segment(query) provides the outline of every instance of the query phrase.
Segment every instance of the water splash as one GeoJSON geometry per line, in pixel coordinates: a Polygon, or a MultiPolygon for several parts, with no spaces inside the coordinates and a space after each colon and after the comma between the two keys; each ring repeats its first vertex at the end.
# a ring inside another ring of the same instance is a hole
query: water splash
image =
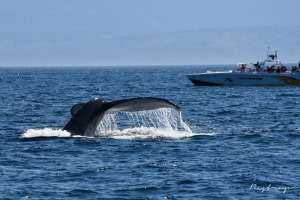
{"type": "Polygon", "coordinates": [[[142,139],[165,138],[177,138],[190,137],[194,135],[189,127],[182,119],[181,113],[173,109],[167,108],[163,108],[161,109],[153,110],[149,111],[129,112],[117,112],[119,113],[105,115],[98,127],[96,132],[96,136],[106,137],[110,137],[118,139],[142,139]]]}
{"type": "MultiPolygon", "coordinates": [[[[172,138],[186,138],[191,137],[197,135],[209,135],[211,134],[197,133],[193,133],[189,127],[182,119],[181,113],[173,109],[169,108],[163,108],[156,110],[151,111],[129,112],[121,112],[113,114],[109,114],[105,115],[98,126],[95,136],[127,140],[140,140],[149,139],[172,138]]],[[[21,137],[25,138],[46,137],[71,137],[70,133],[64,130],[58,129],[45,128],[43,129],[30,129],[23,133],[21,137]]],[[[75,137],[83,137],[81,136],[72,136],[75,137]]]]}
{"type": "Polygon", "coordinates": [[[30,129],[23,133],[21,137],[26,138],[43,137],[70,137],[71,135],[70,133],[64,130],[60,130],[60,129],[57,130],[49,128],[46,128],[42,129],[30,129]]]}
{"type": "Polygon", "coordinates": [[[164,129],[159,129],[152,127],[137,127],[135,128],[130,128],[122,130],[110,131],[101,134],[101,137],[112,138],[116,139],[129,140],[142,140],[165,139],[175,138],[174,139],[188,138],[198,134],[191,133],[187,132],[177,131],[172,131],[164,129]]]}

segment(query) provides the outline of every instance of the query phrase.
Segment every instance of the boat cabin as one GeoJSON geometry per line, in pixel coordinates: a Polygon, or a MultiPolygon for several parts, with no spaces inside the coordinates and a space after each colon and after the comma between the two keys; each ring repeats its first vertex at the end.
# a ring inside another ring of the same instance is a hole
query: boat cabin
{"type": "Polygon", "coordinates": [[[254,64],[253,63],[247,64],[249,63],[238,63],[236,67],[233,70],[233,72],[240,73],[242,72],[255,73],[271,72],[268,70],[276,70],[279,66],[280,70],[283,65],[280,60],[277,59],[277,51],[274,52],[276,53],[268,55],[267,59],[261,62],[258,62],[254,64]]]}

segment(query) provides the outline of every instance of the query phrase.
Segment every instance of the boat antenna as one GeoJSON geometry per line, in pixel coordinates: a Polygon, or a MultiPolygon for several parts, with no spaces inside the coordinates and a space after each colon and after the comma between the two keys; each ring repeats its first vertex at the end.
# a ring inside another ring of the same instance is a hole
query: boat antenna
{"type": "Polygon", "coordinates": [[[269,48],[271,47],[268,47],[267,55],[267,59],[268,61],[269,53],[269,48]]]}

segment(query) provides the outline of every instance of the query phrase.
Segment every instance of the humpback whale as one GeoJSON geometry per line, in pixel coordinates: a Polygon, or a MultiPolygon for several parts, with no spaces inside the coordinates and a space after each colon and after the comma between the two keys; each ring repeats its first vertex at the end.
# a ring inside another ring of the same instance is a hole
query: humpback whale
{"type": "Polygon", "coordinates": [[[75,135],[85,136],[92,137],[95,135],[96,129],[99,124],[103,118],[107,114],[113,114],[117,112],[133,112],[142,111],[153,110],[161,108],[172,108],[181,112],[181,108],[177,105],[165,99],[153,97],[138,97],[136,98],[124,99],[111,102],[107,102],[101,98],[96,98],[85,103],[76,104],[72,107],[70,111],[72,116],[70,120],[63,129],[69,132],[72,136],[75,135]]]}

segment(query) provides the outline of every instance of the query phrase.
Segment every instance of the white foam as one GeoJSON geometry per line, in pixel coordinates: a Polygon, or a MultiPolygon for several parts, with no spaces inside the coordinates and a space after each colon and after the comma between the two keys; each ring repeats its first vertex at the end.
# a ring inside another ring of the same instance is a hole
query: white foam
{"type": "Polygon", "coordinates": [[[58,129],[45,128],[43,129],[30,129],[23,133],[21,137],[26,138],[43,137],[70,137],[71,135],[70,133],[64,130],[58,129]]]}
{"type": "Polygon", "coordinates": [[[166,138],[170,138],[178,139],[191,137],[199,134],[195,134],[191,132],[178,131],[174,130],[166,129],[160,129],[153,127],[137,127],[135,128],[130,128],[122,130],[109,131],[104,133],[99,134],[99,136],[104,137],[117,139],[128,140],[141,140],[166,138]]]}
{"type": "MultiPolygon", "coordinates": [[[[127,140],[139,140],[160,139],[179,139],[192,137],[198,135],[205,135],[209,136],[211,135],[215,135],[218,133],[195,133],[183,131],[178,131],[166,129],[160,129],[152,127],[137,127],[135,128],[131,128],[125,129],[121,131],[121,130],[108,131],[100,134],[100,133],[96,134],[96,137],[112,138],[116,139],[127,140]]],[[[25,138],[46,137],[71,137],[70,133],[66,131],[62,130],[57,130],[49,128],[46,128],[42,129],[30,129],[23,133],[21,137],[25,138]]],[[[85,137],[83,136],[72,136],[73,137],[85,137]]]]}

